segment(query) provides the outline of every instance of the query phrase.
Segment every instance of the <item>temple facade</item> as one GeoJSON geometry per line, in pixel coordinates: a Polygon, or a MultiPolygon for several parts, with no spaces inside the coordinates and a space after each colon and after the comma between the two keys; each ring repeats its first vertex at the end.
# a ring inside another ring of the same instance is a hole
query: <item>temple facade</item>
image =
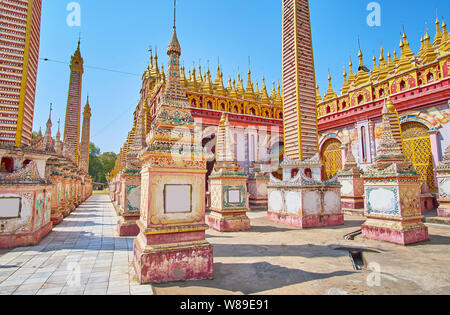
{"type": "MultiPolygon", "coordinates": [[[[393,136],[401,147],[403,153],[412,164],[419,174],[421,179],[423,197],[437,193],[436,169],[443,157],[443,152],[450,143],[450,111],[449,107],[450,91],[450,39],[446,24],[436,20],[436,35],[433,42],[428,30],[422,38],[420,51],[415,53],[411,50],[407,36],[403,33],[400,40],[400,55],[396,51],[387,53],[381,48],[379,58],[373,57],[373,66],[371,71],[364,66],[364,56],[360,49],[358,56],[358,72],[354,73],[351,61],[348,75],[344,70],[344,84],[339,94],[333,90],[331,76],[326,94],[322,97],[316,87],[316,97],[318,116],[320,157],[324,164],[325,177],[330,178],[343,169],[348,151],[350,146],[358,166],[364,171],[375,162],[382,135],[382,121],[381,112],[388,96],[396,109],[390,115],[393,136]]],[[[423,208],[432,209],[435,207],[424,205],[423,208]]]]}

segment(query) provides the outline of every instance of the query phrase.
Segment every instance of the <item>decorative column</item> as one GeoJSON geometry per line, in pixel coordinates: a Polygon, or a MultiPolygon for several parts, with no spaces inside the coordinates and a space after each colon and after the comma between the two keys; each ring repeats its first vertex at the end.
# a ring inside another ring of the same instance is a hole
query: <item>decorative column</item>
{"type": "Polygon", "coordinates": [[[365,213],[367,220],[362,227],[363,234],[366,238],[406,245],[429,240],[428,229],[422,222],[423,218],[420,207],[420,177],[415,170],[411,162],[407,161],[398,142],[394,138],[391,128],[389,116],[396,109],[385,104],[383,111],[383,133],[375,164],[364,173],[365,186],[365,213]]]}
{"type": "Polygon", "coordinates": [[[208,225],[212,228],[218,231],[223,232],[242,231],[250,229],[250,221],[246,213],[249,207],[247,188],[247,177],[244,171],[237,165],[230,146],[231,142],[231,135],[229,131],[228,115],[224,114],[223,115],[218,128],[218,133],[216,148],[216,165],[210,177],[211,199],[211,213],[207,219],[208,225]]]}
{"type": "Polygon", "coordinates": [[[364,216],[364,181],[361,176],[363,173],[361,169],[359,168],[355,158],[352,152],[352,145],[351,141],[348,145],[346,160],[343,170],[338,173],[338,177],[339,181],[342,186],[341,191],[341,203],[343,212],[352,215],[357,215],[364,216]]]}
{"type": "Polygon", "coordinates": [[[143,164],[141,175],[141,215],[138,224],[140,231],[134,242],[133,262],[139,283],[158,283],[213,278],[213,248],[205,239],[205,231],[209,228],[205,223],[205,193],[207,168],[200,140],[193,136],[195,123],[189,108],[189,102],[180,82],[179,58],[181,54],[181,50],[174,27],[172,39],[168,47],[169,63],[166,87],[160,102],[157,106],[158,110],[147,141],[148,147],[138,155],[143,164]]]}
{"type": "Polygon", "coordinates": [[[438,201],[439,203],[438,212],[438,216],[441,217],[450,218],[450,145],[445,151],[443,160],[436,169],[438,186],[439,192],[439,197],[438,201]]]}

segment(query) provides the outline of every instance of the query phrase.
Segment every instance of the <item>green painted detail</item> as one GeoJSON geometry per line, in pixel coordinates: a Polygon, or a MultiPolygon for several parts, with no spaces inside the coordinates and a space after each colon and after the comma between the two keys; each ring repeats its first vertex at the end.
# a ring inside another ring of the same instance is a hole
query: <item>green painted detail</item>
{"type": "Polygon", "coordinates": [[[223,205],[226,209],[227,208],[244,207],[246,204],[246,190],[244,186],[225,186],[223,189],[223,205]],[[241,192],[241,196],[242,202],[237,204],[231,203],[233,204],[228,203],[228,197],[227,195],[230,190],[240,190],[241,192]]]}

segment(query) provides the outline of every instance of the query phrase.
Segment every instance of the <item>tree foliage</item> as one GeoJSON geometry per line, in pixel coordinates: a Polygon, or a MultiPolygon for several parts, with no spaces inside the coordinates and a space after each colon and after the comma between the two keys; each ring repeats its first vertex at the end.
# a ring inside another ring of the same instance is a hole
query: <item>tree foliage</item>
{"type": "Polygon", "coordinates": [[[117,156],[114,152],[109,152],[101,153],[100,147],[96,147],[94,143],[90,143],[89,152],[89,174],[95,183],[106,183],[106,175],[111,172],[114,167],[117,156]]]}

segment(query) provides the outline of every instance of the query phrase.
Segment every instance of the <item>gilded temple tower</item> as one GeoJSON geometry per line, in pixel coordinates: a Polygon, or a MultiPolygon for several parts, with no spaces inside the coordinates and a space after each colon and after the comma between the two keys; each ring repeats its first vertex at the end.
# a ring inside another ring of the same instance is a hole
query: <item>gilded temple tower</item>
{"type": "Polygon", "coordinates": [[[283,83],[285,146],[285,152],[288,158],[295,160],[303,160],[315,156],[318,152],[318,129],[316,112],[315,89],[315,77],[311,30],[308,0],[283,0],[283,62],[282,66],[283,76],[283,83]]]}
{"type": "Polygon", "coordinates": [[[86,106],[85,106],[83,114],[83,119],[82,134],[80,150],[80,162],[79,166],[83,171],[88,172],[89,168],[89,156],[90,134],[90,120],[92,115],[88,97],[86,106]]]}
{"type": "Polygon", "coordinates": [[[80,134],[81,97],[82,79],[84,70],[83,67],[83,59],[80,52],[80,42],[79,40],[77,50],[71,59],[70,70],[71,70],[69,88],[64,135],[64,144],[70,149],[69,158],[78,165],[79,152],[80,134]]]}

